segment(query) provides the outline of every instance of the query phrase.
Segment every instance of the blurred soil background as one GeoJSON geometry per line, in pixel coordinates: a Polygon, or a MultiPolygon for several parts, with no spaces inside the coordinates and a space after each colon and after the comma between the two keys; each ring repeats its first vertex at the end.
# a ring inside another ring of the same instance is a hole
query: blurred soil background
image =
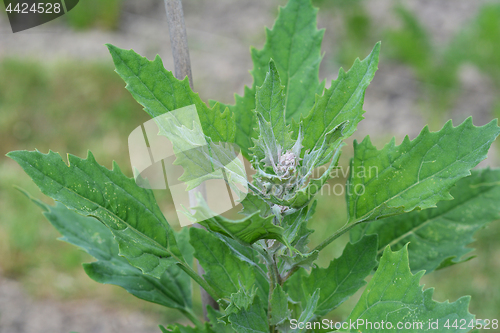
{"type": "MultiPolygon", "coordinates": [[[[89,255],[55,239],[60,236],[32,203],[12,186],[17,185],[48,202],[16,163],[4,156],[8,151],[20,149],[60,152],[64,159],[67,152],[84,158],[88,149],[92,150],[100,163],[109,167],[114,159],[131,176],[126,139],[131,131],[149,118],[124,88],[125,84],[113,70],[113,65],[104,43],[111,43],[121,48],[132,49],[151,60],[158,53],[168,70],[173,68],[165,11],[162,0],[81,0],[77,7],[68,14],[47,24],[13,35],[1,3],[0,29],[0,333],[121,332],[160,332],[156,325],[172,323],[179,320],[177,313],[134,298],[118,287],[98,284],[85,275],[80,263],[94,260],[89,255]]],[[[380,149],[394,135],[399,143],[407,133],[413,139],[426,123],[435,132],[450,118],[456,126],[472,114],[475,125],[483,125],[500,114],[500,2],[477,0],[406,0],[314,0],[319,9],[319,28],[326,28],[323,46],[324,57],[319,76],[329,82],[336,77],[340,66],[348,70],[356,57],[364,58],[378,40],[383,41],[378,73],[366,92],[365,117],[353,138],[360,140],[368,133],[380,149]]],[[[265,37],[264,25],[271,28],[279,5],[284,5],[287,0],[183,0],[195,89],[205,101],[213,99],[232,104],[234,93],[242,93],[245,84],[251,85],[252,79],[248,72],[252,68],[249,45],[262,48],[265,37]]],[[[434,299],[454,301],[462,295],[472,295],[470,310],[479,318],[500,319],[500,225],[498,221],[476,235],[474,259],[424,277],[425,288],[436,287],[434,299]]],[[[316,217],[310,224],[316,231],[311,241],[316,244],[343,224],[346,218],[344,197],[331,194],[320,197],[316,217]]],[[[346,236],[327,248],[320,258],[320,265],[326,266],[331,259],[339,255],[348,240],[346,236]]],[[[355,296],[328,316],[335,320],[345,319],[356,300],[355,296]]],[[[172,224],[178,226],[166,193],[158,193],[159,202],[172,224]]],[[[495,142],[483,166],[499,167],[499,142],[495,142]]],[[[345,148],[341,162],[345,168],[352,153],[352,143],[345,148]]],[[[195,297],[196,310],[201,314],[200,297],[195,297]]]]}

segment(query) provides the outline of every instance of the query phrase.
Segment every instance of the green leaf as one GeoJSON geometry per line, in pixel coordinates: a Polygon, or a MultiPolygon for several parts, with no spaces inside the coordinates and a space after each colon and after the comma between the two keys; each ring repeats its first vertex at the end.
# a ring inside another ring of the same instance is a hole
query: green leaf
{"type": "Polygon", "coordinates": [[[33,180],[43,193],[82,215],[95,217],[110,229],[119,245],[120,255],[125,256],[132,265],[140,269],[146,274],[158,278],[175,262],[185,262],[177,245],[173,231],[157,205],[152,191],[137,186],[133,179],[127,178],[114,162],[113,170],[107,169],[96,162],[93,156],[89,151],[87,159],[82,159],[72,155],[68,155],[69,166],[65,164],[60,155],[51,151],[47,154],[43,154],[37,151],[15,151],[7,154],[16,161],[33,180]]]}
{"type": "Polygon", "coordinates": [[[301,274],[292,276],[285,284],[286,290],[294,289],[292,297],[295,301],[299,301],[305,304],[306,295],[312,294],[318,287],[320,290],[320,296],[315,313],[322,317],[340,305],[362,287],[366,284],[365,279],[376,266],[377,246],[377,235],[371,235],[363,238],[354,244],[348,243],[340,257],[332,261],[327,268],[312,268],[310,275],[301,274]]]}
{"type": "Polygon", "coordinates": [[[272,213],[271,212],[269,204],[265,201],[259,196],[249,192],[246,196],[241,202],[243,209],[240,213],[247,216],[252,215],[256,212],[259,212],[261,216],[265,217],[272,213]]]}
{"type": "Polygon", "coordinates": [[[235,143],[239,146],[244,157],[250,160],[250,148],[254,146],[253,138],[257,138],[257,134],[255,128],[256,124],[257,124],[255,112],[253,111],[255,108],[255,87],[251,89],[246,86],[244,88],[244,96],[235,95],[235,105],[226,105],[234,115],[236,128],[235,139],[235,143]]]}
{"type": "Polygon", "coordinates": [[[306,206],[292,214],[284,216],[282,224],[285,228],[283,235],[287,243],[293,246],[302,253],[306,253],[308,250],[307,246],[308,242],[308,236],[314,231],[307,228],[307,224],[310,219],[314,213],[316,208],[317,201],[314,201],[310,207],[306,206]]]}
{"type": "Polygon", "coordinates": [[[240,220],[230,220],[220,216],[215,216],[200,223],[211,230],[241,241],[248,244],[252,244],[260,239],[276,239],[284,243],[286,243],[282,236],[283,228],[280,227],[273,224],[273,215],[263,219],[257,212],[253,214],[240,220]]]}
{"type": "Polygon", "coordinates": [[[221,234],[217,233],[212,233],[220,240],[221,240],[236,257],[252,266],[256,280],[254,282],[257,289],[257,293],[261,299],[267,299],[269,292],[269,278],[267,273],[265,270],[265,265],[259,262],[261,259],[257,251],[251,247],[245,246],[241,243],[221,234]]]}
{"type": "MultiPolygon", "coordinates": [[[[304,138],[302,143],[305,150],[309,149],[311,151],[320,147],[326,134],[340,124],[344,122],[348,121],[342,133],[343,138],[349,137],[356,129],[357,125],[363,118],[363,107],[365,90],[373,78],[378,67],[379,54],[380,50],[380,42],[375,45],[371,53],[362,62],[357,58],[352,67],[347,73],[341,68],[337,79],[333,81],[330,88],[325,90],[323,96],[317,96],[314,106],[306,117],[302,119],[302,127],[304,131],[304,138]]],[[[293,129],[296,133],[299,125],[296,122],[293,129]]]]}
{"type": "Polygon", "coordinates": [[[286,243],[282,236],[284,229],[273,224],[273,216],[271,215],[265,218],[261,217],[258,211],[239,220],[232,220],[213,213],[205,202],[200,200],[199,205],[194,208],[194,213],[184,212],[188,217],[194,221],[203,221],[199,223],[211,231],[217,232],[230,237],[241,242],[248,244],[252,244],[261,239],[276,239],[286,243]]]}
{"type": "Polygon", "coordinates": [[[232,325],[233,329],[239,333],[269,333],[269,326],[266,313],[265,314],[264,307],[260,301],[258,296],[254,298],[253,303],[247,308],[243,308],[238,312],[229,314],[229,321],[232,325]]]}
{"type": "Polygon", "coordinates": [[[221,314],[210,306],[207,306],[207,318],[208,316],[210,326],[212,331],[216,333],[231,333],[235,332],[232,328],[230,324],[227,324],[222,321],[218,320],[223,316],[221,314]]]}
{"type": "Polygon", "coordinates": [[[315,147],[312,151],[307,150],[303,156],[301,171],[302,177],[304,182],[311,176],[315,168],[330,162],[331,159],[335,152],[339,151],[344,145],[341,141],[342,135],[345,128],[349,122],[345,121],[335,127],[324,136],[321,146],[315,147]]]}
{"type": "MultiPolygon", "coordinates": [[[[306,294],[302,297],[304,298],[303,309],[300,305],[300,303],[296,303],[291,301],[289,303],[292,308],[295,308],[293,312],[293,319],[287,319],[282,323],[277,326],[279,332],[291,333],[306,332],[309,325],[307,325],[308,322],[312,322],[317,316],[315,313],[317,308],[318,302],[320,295],[320,289],[316,288],[312,294],[306,294]],[[299,325],[305,329],[301,329],[297,326],[299,325]]],[[[290,292],[296,292],[296,290],[290,290],[290,292]]],[[[300,272],[304,272],[304,270],[298,272],[300,275],[300,272]]]]}
{"type": "Polygon", "coordinates": [[[383,217],[409,212],[415,209],[424,209],[432,207],[439,201],[452,199],[448,191],[460,179],[470,174],[470,169],[486,158],[486,154],[491,144],[500,132],[495,120],[486,125],[479,127],[473,125],[472,118],[468,118],[459,126],[453,127],[451,121],[447,122],[440,131],[430,133],[426,125],[417,138],[411,141],[406,136],[401,145],[396,146],[394,139],[381,150],[377,150],[371,143],[368,136],[360,143],[354,142],[354,157],[351,161],[349,178],[347,184],[347,195],[349,222],[367,221],[379,219],[383,217]]]}
{"type": "Polygon", "coordinates": [[[318,257],[319,251],[314,250],[314,251],[307,253],[303,254],[299,253],[295,253],[292,255],[279,255],[282,260],[281,270],[286,271],[290,270],[295,267],[300,267],[306,269],[311,268],[318,257]]]}
{"type": "MultiPolygon", "coordinates": [[[[170,290],[177,290],[180,294],[188,306],[192,308],[192,286],[190,277],[177,265],[170,265],[167,269],[161,276],[160,280],[163,285],[170,290]]],[[[185,261],[189,266],[193,265],[194,250],[189,241],[189,231],[187,228],[183,228],[180,232],[175,233],[177,243],[185,261]]]]}
{"type": "Polygon", "coordinates": [[[237,194],[238,198],[244,197],[249,187],[252,188],[252,184],[248,183],[247,176],[244,164],[238,157],[238,153],[233,144],[227,143],[217,143],[209,142],[208,145],[189,151],[199,157],[193,161],[188,158],[186,161],[187,151],[183,151],[181,156],[176,153],[177,158],[174,164],[182,165],[185,171],[179,180],[186,182],[188,190],[196,187],[206,180],[211,179],[223,179],[230,188],[237,194]],[[239,188],[238,184],[242,185],[239,188]],[[241,187],[245,190],[240,189],[241,187]]]}
{"type": "Polygon", "coordinates": [[[164,68],[162,61],[158,55],[152,62],[131,50],[124,50],[112,45],[106,44],[112,56],[117,72],[127,84],[126,87],[137,102],[144,106],[144,110],[153,118],[174,110],[195,104],[204,134],[214,142],[234,142],[236,130],[234,117],[228,109],[222,110],[219,103],[210,108],[202,101],[198,94],[192,91],[187,77],[181,81],[175,78],[173,74],[164,68]]]}
{"type": "Polygon", "coordinates": [[[302,282],[308,275],[307,270],[300,268],[296,273],[286,280],[283,284],[283,288],[285,292],[289,295],[291,301],[295,302],[301,306],[305,305],[310,294],[309,286],[305,286],[302,282]]]}
{"type": "MultiPolygon", "coordinates": [[[[244,261],[257,268],[257,267],[261,268],[262,264],[259,264],[259,256],[257,251],[251,247],[245,246],[241,243],[229,237],[223,235],[219,233],[214,233],[214,235],[226,245],[233,253],[236,256],[243,261],[244,261]]],[[[267,273],[262,272],[264,277],[267,277],[267,273]]]]}
{"type": "Polygon", "coordinates": [[[205,323],[202,327],[195,327],[185,326],[178,324],[172,325],[168,325],[167,328],[166,328],[161,325],[159,325],[160,329],[161,329],[162,333],[171,333],[169,332],[178,333],[210,333],[214,332],[210,329],[209,323],[205,323]]]}
{"type": "MultiPolygon", "coordinates": [[[[315,290],[312,295],[308,296],[307,301],[305,307],[298,320],[299,323],[306,323],[312,320],[316,315],[317,307],[320,296],[320,290],[319,288],[315,289],[315,290]]],[[[306,329],[296,329],[295,332],[301,332],[301,333],[306,331],[306,329]]]]}
{"type": "Polygon", "coordinates": [[[324,30],[318,30],[316,26],[317,9],[313,7],[310,0],[290,0],[285,8],[280,8],[279,14],[272,30],[266,29],[266,42],[262,50],[251,49],[254,68],[251,72],[254,78],[254,87],[259,85],[264,81],[269,60],[273,59],[280,74],[281,79],[285,86],[286,92],[285,106],[287,111],[287,120],[294,119],[299,119],[300,115],[309,111],[314,102],[314,95],[323,91],[324,82],[319,82],[319,67],[321,60],[321,46],[324,30]]]}
{"type": "Polygon", "coordinates": [[[204,278],[218,293],[222,297],[230,297],[232,293],[237,293],[242,286],[248,290],[254,285],[256,279],[254,271],[252,266],[234,256],[226,244],[205,230],[196,228],[190,228],[190,242],[196,251],[194,255],[199,261],[200,265],[204,268],[205,272],[204,278]]]}
{"type": "Polygon", "coordinates": [[[280,285],[277,285],[273,292],[271,296],[270,302],[271,312],[270,325],[276,325],[281,323],[288,319],[290,315],[290,311],[288,309],[288,295],[285,293],[280,285]]]}
{"type": "Polygon", "coordinates": [[[389,245],[394,249],[403,248],[405,244],[409,243],[409,261],[412,272],[424,270],[428,273],[436,269],[461,262],[464,255],[470,253],[473,249],[465,247],[474,241],[473,236],[476,231],[484,227],[490,222],[500,219],[500,170],[483,169],[473,171],[471,176],[461,179],[449,193],[455,198],[450,201],[443,201],[438,203],[436,208],[399,215],[362,225],[364,228],[355,229],[351,230],[351,239],[358,239],[364,234],[379,234],[379,252],[389,245]]]}
{"type": "MultiPolygon", "coordinates": [[[[97,259],[96,262],[83,264],[85,271],[89,277],[100,283],[117,285],[123,288],[133,295],[141,299],[168,307],[188,311],[191,307],[191,284],[188,276],[175,265],[170,266],[160,280],[142,273],[140,269],[134,267],[123,257],[118,255],[118,244],[115,240],[110,230],[95,218],[83,216],[69,209],[59,202],[54,206],[50,206],[32,197],[27,193],[23,191],[32,201],[44,210],[44,215],[48,220],[62,235],[61,240],[79,247],[97,259]]],[[[187,237],[188,233],[184,231],[177,235],[181,242],[186,241],[187,245],[182,248],[184,256],[188,261],[192,263],[192,256],[187,237]]]]}
{"type": "Polygon", "coordinates": [[[153,118],[158,128],[158,134],[167,137],[171,143],[176,157],[174,164],[183,166],[184,172],[179,180],[187,184],[187,190],[193,189],[205,181],[211,179],[224,179],[233,190],[241,197],[241,192],[235,183],[241,184],[244,188],[248,187],[246,171],[242,161],[238,158],[239,150],[234,144],[223,142],[214,143],[210,138],[204,135],[203,129],[194,107],[189,106],[165,114],[159,117],[153,118]]]}
{"type": "MultiPolygon", "coordinates": [[[[419,285],[419,281],[423,275],[423,271],[412,276],[408,263],[408,253],[407,246],[396,252],[391,252],[390,247],[386,247],[378,269],[368,284],[359,301],[346,321],[362,320],[379,323],[382,318],[386,323],[391,323],[395,329],[398,322],[422,322],[422,328],[405,330],[405,332],[417,332],[430,331],[429,323],[439,320],[439,332],[468,332],[468,327],[464,330],[443,328],[447,319],[452,323],[456,319],[469,322],[475,318],[469,313],[468,308],[470,297],[465,296],[452,303],[447,302],[439,303],[432,300],[433,288],[423,290],[423,286],[419,285]]],[[[364,332],[380,332],[380,329],[359,326],[358,329],[364,332]]],[[[359,332],[353,329],[349,332],[359,332]]]]}
{"type": "Polygon", "coordinates": [[[216,143],[212,142],[204,136],[202,129],[199,124],[194,123],[192,130],[182,124],[174,124],[175,117],[169,117],[157,121],[160,129],[160,135],[164,135],[172,142],[174,151],[176,158],[174,164],[182,166],[184,171],[179,180],[186,183],[188,190],[195,188],[207,180],[214,179],[224,179],[229,186],[240,196],[242,196],[241,191],[236,184],[241,184],[244,188],[248,187],[246,171],[243,163],[238,157],[238,151],[231,143],[216,143]]]}
{"type": "Polygon", "coordinates": [[[269,70],[261,87],[256,87],[256,110],[259,127],[258,128],[258,137],[252,150],[258,162],[263,160],[270,166],[277,164],[281,155],[293,146],[293,142],[291,135],[290,125],[286,125],[285,114],[285,103],[284,88],[281,84],[280,78],[274,62],[272,59],[269,63],[269,70]]]}
{"type": "Polygon", "coordinates": [[[230,303],[225,310],[226,314],[228,315],[232,313],[237,313],[243,309],[247,309],[253,302],[256,295],[256,290],[253,288],[247,292],[243,286],[237,293],[233,293],[230,298],[230,303]]]}
{"type": "Polygon", "coordinates": [[[252,138],[256,137],[255,129],[256,117],[254,116],[256,87],[262,85],[265,79],[270,59],[274,60],[282,81],[285,87],[285,103],[287,124],[293,119],[299,119],[300,115],[309,111],[314,103],[314,94],[323,92],[324,82],[319,83],[319,67],[321,59],[321,43],[323,36],[323,31],[317,30],[316,25],[317,10],[311,4],[310,0],[290,0],[285,8],[281,8],[277,19],[272,30],[266,29],[266,42],[262,50],[252,49],[252,56],[254,67],[251,72],[254,79],[252,88],[245,87],[243,96],[235,96],[236,104],[229,107],[235,115],[237,129],[236,142],[242,149],[244,156],[248,158],[249,148],[253,146],[252,138]]]}

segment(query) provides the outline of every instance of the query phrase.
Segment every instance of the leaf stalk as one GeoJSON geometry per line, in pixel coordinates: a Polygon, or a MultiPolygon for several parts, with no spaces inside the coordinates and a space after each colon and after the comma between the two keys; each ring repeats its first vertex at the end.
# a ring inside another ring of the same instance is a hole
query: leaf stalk
{"type": "Polygon", "coordinates": [[[199,275],[188,265],[184,263],[180,262],[176,263],[176,264],[203,288],[214,300],[217,300],[221,298],[213,288],[199,275]]]}
{"type": "Polygon", "coordinates": [[[333,234],[311,251],[309,252],[313,252],[317,250],[319,252],[335,240],[341,236],[345,233],[349,231],[355,226],[366,221],[358,221],[351,224],[347,224],[343,226],[343,227],[339,229],[333,234]]]}

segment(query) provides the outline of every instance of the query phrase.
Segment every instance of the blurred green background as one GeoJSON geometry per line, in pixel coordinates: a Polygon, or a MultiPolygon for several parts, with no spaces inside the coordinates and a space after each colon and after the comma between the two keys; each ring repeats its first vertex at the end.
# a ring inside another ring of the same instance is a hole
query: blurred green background
{"type": "MultiPolygon", "coordinates": [[[[18,185],[38,197],[43,197],[36,187],[15,163],[3,156],[9,151],[19,149],[47,151],[51,149],[57,152],[85,156],[88,149],[92,150],[98,162],[110,168],[113,159],[130,175],[127,142],[128,133],[149,118],[124,87],[124,83],[113,70],[111,60],[93,60],[67,59],[49,62],[28,58],[11,57],[7,55],[0,58],[0,187],[0,276],[18,281],[34,299],[74,300],[97,299],[106,304],[141,311],[167,322],[176,318],[177,314],[136,299],[117,287],[99,285],[88,278],[81,268],[81,263],[92,260],[88,255],[65,243],[55,240],[59,235],[41,215],[39,210],[12,187],[18,185]]],[[[320,7],[320,22],[335,21],[336,31],[326,29],[325,40],[334,35],[334,42],[326,43],[322,71],[337,71],[339,67],[349,68],[356,57],[365,57],[377,41],[382,40],[381,66],[402,66],[419,84],[414,93],[417,97],[419,114],[435,131],[442,126],[464,91],[460,76],[464,67],[472,68],[489,82],[491,100],[487,114],[488,119],[496,118],[500,112],[500,3],[485,4],[444,43],[435,43],[428,28],[404,2],[392,1],[386,16],[389,24],[379,26],[367,6],[367,0],[314,0],[315,5],[320,7]]],[[[423,283],[436,289],[434,298],[439,301],[454,300],[463,295],[472,295],[470,311],[480,318],[497,318],[500,311],[500,226],[498,221],[476,235],[474,259],[424,277],[423,283]]],[[[64,18],[65,24],[79,33],[90,31],[119,32],[123,8],[121,0],[87,0],[64,18]]],[[[346,218],[344,198],[331,195],[319,198],[317,213],[310,226],[316,229],[311,241],[316,244],[343,224],[346,218]]],[[[320,265],[326,266],[332,258],[339,256],[348,237],[344,237],[328,247],[320,257],[320,265]]],[[[374,128],[357,135],[373,134],[379,147],[393,134],[374,128]]],[[[338,320],[345,318],[354,303],[355,297],[329,316],[338,320]]],[[[194,83],[202,96],[208,91],[213,92],[209,78],[202,78],[194,83]]],[[[258,47],[262,46],[265,31],[261,28],[249,37],[258,47]]],[[[207,98],[230,102],[231,92],[221,91],[207,98]]],[[[352,152],[346,147],[341,162],[345,167],[352,152]]],[[[497,154],[493,152],[489,165],[498,166],[497,154]]],[[[166,195],[159,194],[164,206],[166,195]]],[[[199,300],[195,306],[201,314],[199,300]]],[[[275,1],[276,6],[287,1],[275,1]]],[[[496,141],[492,150],[499,149],[496,141]]]]}

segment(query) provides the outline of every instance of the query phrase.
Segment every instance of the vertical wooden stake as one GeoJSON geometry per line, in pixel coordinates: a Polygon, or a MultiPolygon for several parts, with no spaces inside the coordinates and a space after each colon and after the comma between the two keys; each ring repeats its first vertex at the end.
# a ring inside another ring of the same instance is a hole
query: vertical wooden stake
{"type": "MultiPolygon", "coordinates": [[[[165,0],[165,4],[169,29],[170,38],[174,63],[175,75],[177,79],[182,80],[187,76],[189,80],[190,87],[193,89],[193,84],[186,30],[185,25],[181,0],[165,0]]],[[[209,305],[216,309],[220,308],[217,303],[204,289],[200,287],[204,318],[208,321],[206,305],[209,305]]],[[[189,192],[189,197],[190,205],[195,206],[197,201],[196,198],[197,193],[200,193],[206,202],[207,197],[205,184],[202,184],[189,192]]],[[[205,273],[202,267],[198,263],[198,274],[202,275],[205,273]]],[[[195,224],[192,226],[199,228],[203,228],[200,224],[195,224]]]]}
{"type": "Polygon", "coordinates": [[[182,6],[181,0],[165,0],[165,4],[167,15],[172,52],[174,61],[175,75],[177,79],[181,80],[188,76],[191,89],[193,89],[193,85],[190,61],[188,45],[182,6]]]}

